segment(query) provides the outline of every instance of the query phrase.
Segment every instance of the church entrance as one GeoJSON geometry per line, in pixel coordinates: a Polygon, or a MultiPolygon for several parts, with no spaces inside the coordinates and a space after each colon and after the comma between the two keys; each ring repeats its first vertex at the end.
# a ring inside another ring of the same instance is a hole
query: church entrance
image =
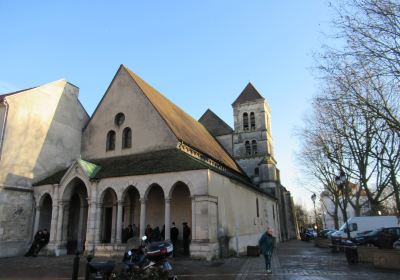
{"type": "Polygon", "coordinates": [[[52,200],[49,194],[45,194],[42,199],[41,203],[40,204],[40,211],[39,224],[39,228],[40,230],[47,229],[47,231],[50,231],[51,226],[52,210],[52,200]]]}
{"type": "Polygon", "coordinates": [[[67,189],[70,188],[68,193],[64,195],[66,195],[69,199],[65,213],[64,219],[65,223],[64,224],[66,232],[64,236],[66,237],[67,245],[67,254],[73,254],[76,252],[83,252],[85,248],[86,234],[87,225],[88,205],[87,200],[88,196],[85,185],[80,179],[76,178],[68,185],[67,189]]]}
{"type": "Polygon", "coordinates": [[[114,243],[116,236],[116,230],[115,226],[116,222],[117,200],[117,197],[115,191],[109,188],[104,191],[103,196],[102,200],[101,198],[102,206],[101,231],[101,243],[114,243]]]}

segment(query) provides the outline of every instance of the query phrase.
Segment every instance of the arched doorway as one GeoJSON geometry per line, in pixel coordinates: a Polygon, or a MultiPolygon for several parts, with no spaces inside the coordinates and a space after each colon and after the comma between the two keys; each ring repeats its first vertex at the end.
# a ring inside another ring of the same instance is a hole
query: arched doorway
{"type": "Polygon", "coordinates": [[[161,231],[164,224],[165,214],[165,203],[164,192],[162,188],[156,184],[152,184],[149,188],[147,195],[146,208],[146,225],[149,224],[153,229],[158,226],[161,231]]]}
{"type": "Polygon", "coordinates": [[[63,195],[63,199],[67,201],[67,206],[64,213],[64,218],[63,235],[67,242],[67,254],[73,254],[76,252],[82,252],[85,250],[86,232],[87,227],[88,205],[87,201],[88,195],[86,187],[83,181],[78,178],[74,178],[68,185],[63,195]]]}
{"type": "Polygon", "coordinates": [[[102,204],[101,229],[101,238],[100,236],[101,243],[114,243],[116,238],[116,224],[117,216],[116,218],[117,206],[117,196],[114,190],[109,188],[103,192],[101,200],[102,204]]]}
{"type": "Polygon", "coordinates": [[[49,194],[45,194],[42,198],[40,204],[40,208],[39,227],[38,229],[44,230],[42,229],[47,229],[47,231],[50,231],[51,226],[52,210],[52,200],[49,194]]]}
{"type": "Polygon", "coordinates": [[[183,229],[182,223],[186,222],[191,229],[192,223],[192,211],[191,202],[190,191],[188,187],[184,182],[178,182],[174,184],[171,195],[171,223],[174,222],[179,231],[179,239],[182,239],[182,235],[183,229]]]}
{"type": "MultiPolygon", "coordinates": [[[[123,202],[123,210],[122,214],[123,228],[125,228],[132,224],[135,236],[139,236],[140,218],[140,195],[138,190],[133,186],[128,186],[124,193],[122,198],[123,202]]],[[[128,239],[125,235],[120,239],[124,242],[128,239]]]]}

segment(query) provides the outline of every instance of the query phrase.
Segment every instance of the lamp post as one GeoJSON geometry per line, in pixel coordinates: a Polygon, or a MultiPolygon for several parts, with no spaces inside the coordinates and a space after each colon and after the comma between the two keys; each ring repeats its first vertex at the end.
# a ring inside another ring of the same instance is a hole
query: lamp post
{"type": "Polygon", "coordinates": [[[314,207],[315,224],[316,228],[317,226],[317,217],[315,203],[316,199],[316,195],[314,192],[311,196],[311,199],[313,203],[314,207]]]}
{"type": "Polygon", "coordinates": [[[350,240],[350,234],[348,222],[347,213],[347,201],[345,201],[345,197],[344,197],[347,193],[347,178],[345,173],[342,169],[339,176],[336,176],[335,181],[337,187],[340,191],[342,195],[343,205],[343,217],[346,224],[346,229],[348,240],[350,240]]]}

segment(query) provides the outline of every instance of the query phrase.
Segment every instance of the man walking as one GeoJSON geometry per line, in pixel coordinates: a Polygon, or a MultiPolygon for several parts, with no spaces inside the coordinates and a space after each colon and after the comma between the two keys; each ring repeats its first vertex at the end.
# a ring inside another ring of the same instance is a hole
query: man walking
{"type": "Polygon", "coordinates": [[[271,268],[271,260],[275,242],[275,237],[273,236],[273,232],[271,228],[267,228],[267,230],[261,237],[259,241],[259,244],[260,250],[263,255],[265,259],[266,272],[268,273],[272,273],[271,268]]]}
{"type": "Polygon", "coordinates": [[[184,255],[188,255],[190,254],[189,252],[190,236],[191,232],[190,228],[187,223],[188,222],[184,222],[183,224],[182,222],[183,228],[183,247],[184,255]]]}

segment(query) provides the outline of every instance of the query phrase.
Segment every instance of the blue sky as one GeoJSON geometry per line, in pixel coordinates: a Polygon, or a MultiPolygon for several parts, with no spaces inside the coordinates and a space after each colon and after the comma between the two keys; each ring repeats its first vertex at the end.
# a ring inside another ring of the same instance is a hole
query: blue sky
{"type": "Polygon", "coordinates": [[[280,1],[276,0],[250,1],[219,0],[183,1],[12,1],[0,0],[0,93],[26,88],[64,78],[80,88],[80,99],[89,114],[93,112],[112,79],[120,64],[124,64],[156,88],[197,120],[208,107],[232,126],[233,120],[231,104],[250,80],[268,102],[272,110],[272,130],[276,156],[283,184],[293,193],[295,200],[311,206],[309,186],[302,178],[294,157],[298,142],[294,133],[294,127],[302,125],[302,117],[310,108],[310,99],[317,91],[317,82],[309,70],[313,65],[312,53],[319,50],[325,39],[322,33],[328,32],[331,13],[326,0],[280,1]]]}

